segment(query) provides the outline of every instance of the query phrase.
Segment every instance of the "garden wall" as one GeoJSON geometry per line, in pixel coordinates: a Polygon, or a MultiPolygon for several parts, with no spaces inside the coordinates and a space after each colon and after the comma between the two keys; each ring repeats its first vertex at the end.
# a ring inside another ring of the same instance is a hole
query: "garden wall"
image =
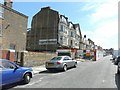
{"type": "Polygon", "coordinates": [[[31,67],[35,66],[39,66],[45,64],[45,62],[49,60],[55,56],[56,56],[56,53],[52,53],[44,52],[40,53],[42,52],[25,52],[24,55],[24,66],[31,67]]]}

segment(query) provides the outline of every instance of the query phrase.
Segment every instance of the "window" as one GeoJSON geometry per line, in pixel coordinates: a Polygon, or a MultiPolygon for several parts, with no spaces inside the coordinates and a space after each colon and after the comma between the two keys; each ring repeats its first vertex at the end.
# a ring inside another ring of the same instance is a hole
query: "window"
{"type": "Polygon", "coordinates": [[[61,31],[63,32],[64,31],[64,27],[65,26],[61,25],[60,30],[61,31]]]}
{"type": "Polygon", "coordinates": [[[60,36],[59,40],[60,44],[63,44],[63,36],[60,36]]]}
{"type": "Polygon", "coordinates": [[[60,39],[61,42],[63,40],[63,36],[61,36],[60,39]]]}
{"type": "Polygon", "coordinates": [[[64,57],[64,60],[70,60],[69,57],[64,57]]]}
{"type": "Polygon", "coordinates": [[[9,62],[5,61],[3,61],[2,64],[3,67],[7,69],[15,69],[17,67],[15,65],[9,62]]]}
{"type": "Polygon", "coordinates": [[[73,46],[73,41],[71,39],[71,46],[73,46]]]}
{"type": "Polygon", "coordinates": [[[0,70],[4,69],[2,68],[4,67],[0,66],[0,70]]]}
{"type": "Polygon", "coordinates": [[[55,57],[50,60],[61,60],[62,57],[55,57]]]}
{"type": "Polygon", "coordinates": [[[75,36],[74,35],[72,31],[71,33],[71,37],[75,36]]]}
{"type": "Polygon", "coordinates": [[[60,21],[66,24],[67,24],[67,17],[63,16],[62,15],[60,21]]]}

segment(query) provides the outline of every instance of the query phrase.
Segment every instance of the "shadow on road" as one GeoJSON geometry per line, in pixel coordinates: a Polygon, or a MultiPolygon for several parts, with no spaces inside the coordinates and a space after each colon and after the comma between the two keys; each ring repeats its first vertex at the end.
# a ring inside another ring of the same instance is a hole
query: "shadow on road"
{"type": "Polygon", "coordinates": [[[26,85],[22,82],[18,82],[16,83],[11,84],[3,86],[2,85],[2,90],[6,90],[11,89],[17,86],[24,85],[26,85]]]}
{"type": "Polygon", "coordinates": [[[116,72],[115,77],[115,82],[118,89],[119,90],[120,90],[120,74],[119,76],[116,72]]]}
{"type": "Polygon", "coordinates": [[[48,74],[59,73],[63,71],[51,70],[49,71],[47,70],[43,71],[38,73],[41,74],[43,74],[41,73],[48,74]]]}
{"type": "MultiPolygon", "coordinates": [[[[55,69],[52,70],[48,71],[50,70],[45,70],[38,73],[40,74],[45,73],[43,74],[48,74],[61,73],[65,71],[59,70],[53,70],[55,69]]],[[[72,69],[73,67],[69,68],[68,67],[67,71],[72,69]]]]}

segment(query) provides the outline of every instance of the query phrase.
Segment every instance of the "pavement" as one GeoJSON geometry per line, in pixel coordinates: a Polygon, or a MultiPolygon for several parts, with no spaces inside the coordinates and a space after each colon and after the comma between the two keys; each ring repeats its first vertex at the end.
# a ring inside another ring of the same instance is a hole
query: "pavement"
{"type": "MultiPolygon", "coordinates": [[[[36,75],[34,74],[39,74],[39,73],[47,70],[45,67],[45,65],[42,65],[38,66],[31,67],[33,70],[33,74],[36,75]]],[[[80,62],[84,62],[86,60],[82,59],[79,59],[76,61],[80,62]]]]}
{"type": "Polygon", "coordinates": [[[30,67],[34,70],[33,71],[34,76],[35,74],[39,74],[40,72],[48,70],[45,68],[45,65],[39,65],[41,66],[30,67]]]}

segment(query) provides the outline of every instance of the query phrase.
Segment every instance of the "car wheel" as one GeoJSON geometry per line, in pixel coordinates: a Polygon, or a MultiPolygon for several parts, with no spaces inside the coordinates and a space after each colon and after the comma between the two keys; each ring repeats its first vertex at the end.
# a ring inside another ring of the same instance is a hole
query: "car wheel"
{"type": "Polygon", "coordinates": [[[29,73],[26,73],[23,78],[23,80],[24,84],[28,84],[30,82],[31,78],[29,73]]]}
{"type": "Polygon", "coordinates": [[[67,65],[65,65],[64,64],[63,71],[66,71],[67,69],[67,65]]]}
{"type": "Polygon", "coordinates": [[[75,63],[74,66],[75,69],[77,67],[77,63],[75,63]]]}

